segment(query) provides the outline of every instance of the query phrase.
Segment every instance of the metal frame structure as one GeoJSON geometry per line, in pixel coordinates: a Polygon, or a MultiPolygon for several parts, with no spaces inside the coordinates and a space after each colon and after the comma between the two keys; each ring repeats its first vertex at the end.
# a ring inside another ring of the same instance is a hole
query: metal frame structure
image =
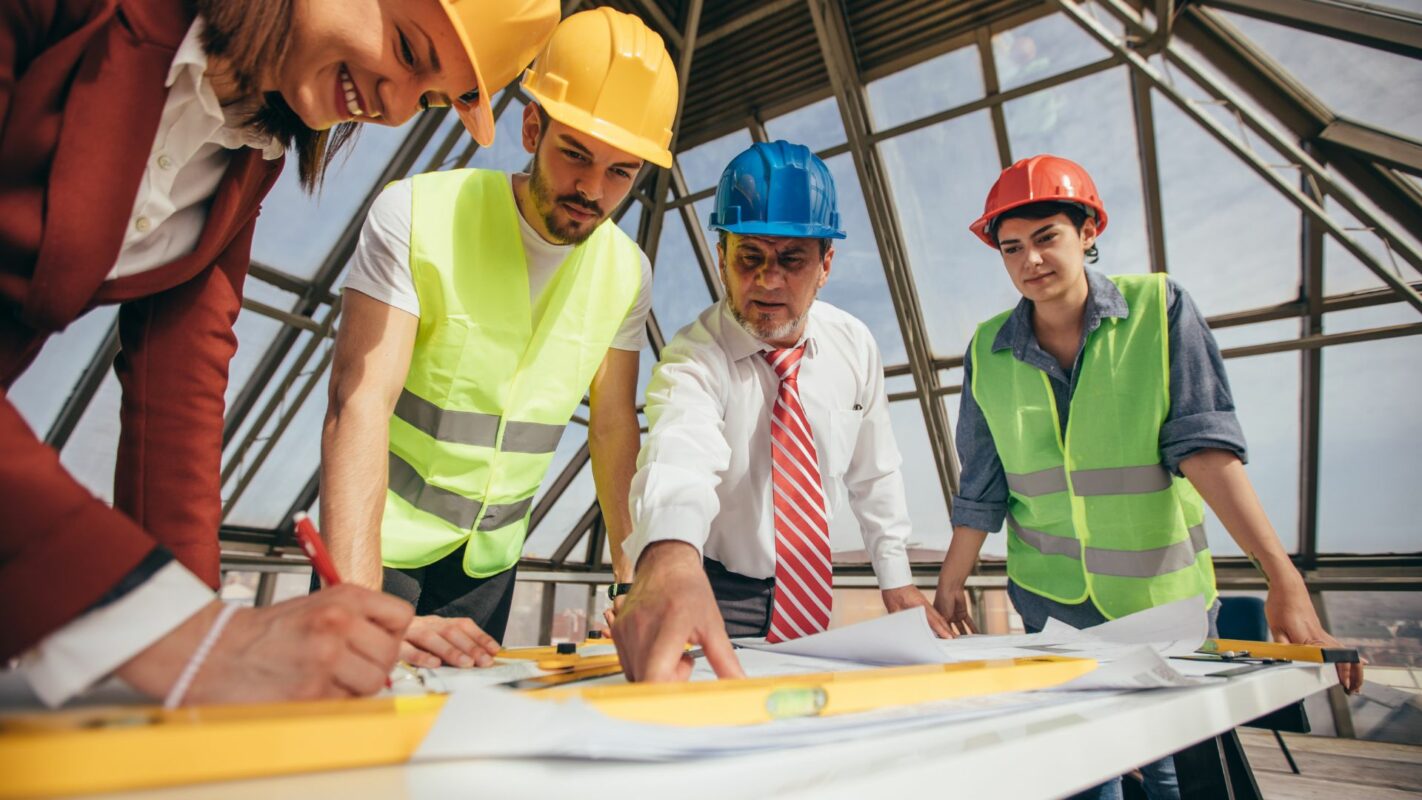
{"type": "MultiPolygon", "coordinates": [[[[1422,321],[1358,331],[1326,332],[1328,313],[1400,302],[1422,311],[1422,182],[1422,142],[1339,116],[1238,30],[1223,12],[1237,13],[1413,58],[1422,58],[1422,16],[1348,0],[886,0],[606,0],[566,0],[563,12],[601,3],[640,15],[661,33],[678,62],[683,100],[672,142],[679,155],[742,128],[755,140],[767,139],[764,121],[832,97],[845,133],[844,142],[822,150],[823,157],[851,154],[908,361],[886,367],[888,377],[911,377],[912,387],[891,393],[890,402],[916,401],[928,434],[934,469],[946,503],[957,488],[958,470],[945,398],[963,388],[943,383],[942,372],[962,365],[962,354],[933,352],[881,145],[889,140],[980,111],[988,112],[1000,167],[1013,160],[1005,106],[1014,100],[1122,66],[1129,83],[1151,270],[1169,270],[1154,104],[1171,103],[1297,209],[1301,225],[1298,298],[1284,303],[1210,318],[1213,328],[1297,319],[1298,337],[1224,350],[1227,358],[1298,350],[1300,362],[1300,448],[1297,562],[1317,588],[1422,588],[1422,555],[1348,558],[1319,552],[1318,536],[1323,348],[1346,343],[1422,334],[1422,321]],[[876,126],[866,86],[872,81],[960,47],[975,47],[985,80],[983,96],[888,127],[876,126]],[[1101,59],[1005,90],[999,85],[992,36],[1049,14],[1061,14],[1103,47],[1101,59]],[[1369,269],[1385,288],[1330,296],[1324,283],[1324,249],[1329,238],[1369,269]],[[1398,264],[1382,259],[1327,209],[1330,202],[1363,224],[1398,264]],[[1241,123],[1237,133],[1176,86],[1181,75],[1241,123]],[[1290,162],[1284,169],[1256,152],[1250,141],[1261,142],[1290,162]]],[[[224,433],[225,511],[234,508],[328,368],[340,304],[333,286],[353,252],[365,214],[383,184],[414,172],[467,166],[478,152],[459,126],[436,110],[413,124],[309,280],[253,263],[249,278],[297,296],[288,309],[248,299],[243,307],[283,325],[229,406],[224,433]]],[[[715,190],[688,184],[679,159],[670,170],[646,169],[632,195],[640,205],[637,240],[654,264],[669,213],[679,215],[710,302],[723,296],[714,246],[693,206],[715,190]]],[[[525,558],[523,574],[565,574],[572,583],[606,579],[605,528],[593,502],[545,559],[525,558]]],[[[69,391],[45,438],[63,450],[101,386],[119,348],[115,322],[69,391]]],[[[292,563],[288,531],[225,526],[222,533],[233,570],[292,563]]],[[[531,514],[535,530],[591,461],[586,443],[548,480],[548,490],[531,514]]],[[[289,511],[308,509],[318,497],[319,477],[311,474],[294,498],[289,511]]],[[[1250,585],[1243,562],[1220,558],[1221,581],[1250,585]]],[[[659,357],[666,335],[654,312],[647,322],[652,356],[659,357]]],[[[498,97],[496,116],[527,101],[515,86],[498,97]]],[[[838,569],[842,581],[860,581],[868,568],[838,569]]],[[[1000,579],[1000,563],[982,567],[983,580],[1000,579]]]]}

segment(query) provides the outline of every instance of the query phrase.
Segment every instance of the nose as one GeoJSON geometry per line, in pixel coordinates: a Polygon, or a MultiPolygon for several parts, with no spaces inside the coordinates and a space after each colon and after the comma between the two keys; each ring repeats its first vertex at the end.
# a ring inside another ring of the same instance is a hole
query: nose
{"type": "Polygon", "coordinates": [[[1031,266],[1040,266],[1043,262],[1044,264],[1041,252],[1036,247],[1029,247],[1026,251],[1026,263],[1031,266]]]}
{"type": "Polygon", "coordinates": [[[404,79],[395,79],[385,78],[380,81],[377,91],[382,111],[382,121],[391,126],[401,126],[420,110],[420,98],[428,89],[412,76],[404,79]]]}
{"type": "Polygon", "coordinates": [[[595,166],[586,170],[575,182],[575,189],[584,200],[595,202],[601,199],[604,192],[602,171],[595,166]]]}

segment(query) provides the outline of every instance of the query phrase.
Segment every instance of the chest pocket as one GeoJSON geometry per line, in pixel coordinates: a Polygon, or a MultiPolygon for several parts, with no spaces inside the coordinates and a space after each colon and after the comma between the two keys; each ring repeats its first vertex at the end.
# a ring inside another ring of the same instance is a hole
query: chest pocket
{"type": "Polygon", "coordinates": [[[844,474],[852,460],[863,416],[862,410],[832,410],[830,417],[830,434],[829,451],[826,455],[826,461],[829,477],[838,478],[844,474]]]}

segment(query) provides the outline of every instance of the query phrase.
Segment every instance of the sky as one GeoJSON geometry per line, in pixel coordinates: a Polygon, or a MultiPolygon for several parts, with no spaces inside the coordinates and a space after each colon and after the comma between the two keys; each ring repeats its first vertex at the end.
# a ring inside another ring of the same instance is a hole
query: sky
{"type": "MultiPolygon", "coordinates": [[[[1414,399],[1422,395],[1422,339],[1412,337],[1325,349],[1319,546],[1322,552],[1416,552],[1422,549],[1422,496],[1414,488],[1422,466],[1422,421],[1414,399]]],[[[1210,316],[1283,302],[1298,295],[1299,217],[1293,206],[1160,94],[1154,97],[1169,272],[1210,316]]],[[[985,109],[884,141],[879,145],[935,356],[959,356],[977,324],[1017,300],[998,257],[967,231],[1000,167],[990,114],[985,109]]],[[[1048,151],[1077,160],[1094,175],[1111,216],[1098,269],[1111,274],[1149,270],[1140,173],[1126,67],[1114,67],[1008,103],[1003,108],[1012,159],[1048,151]]],[[[1225,15],[1337,113],[1422,140],[1421,62],[1242,17],[1225,15]]],[[[406,133],[407,129],[366,129],[316,197],[303,195],[290,167],[265,203],[254,243],[254,259],[300,277],[311,277],[406,133]]],[[[1296,352],[1228,360],[1227,368],[1250,449],[1249,473],[1286,548],[1297,548],[1300,357],[1296,352]]],[[[271,419],[259,430],[244,428],[225,454],[230,460],[245,443],[248,451],[224,490],[228,497],[282,415],[293,414],[291,425],[226,519],[231,524],[273,526],[317,465],[326,376],[311,371],[330,343],[318,345],[295,389],[310,383],[309,398],[298,408],[273,380],[256,409],[272,404],[271,419]]],[[[852,157],[847,154],[830,159],[846,231],[822,298],[861,317],[875,334],[887,365],[907,360],[852,157]]],[[[880,131],[983,97],[981,58],[968,46],[870,83],[867,100],[880,131]]],[[[994,36],[992,56],[1004,89],[1098,61],[1108,53],[1058,13],[994,36]]],[[[98,309],[53,340],[9,395],[42,436],[113,319],[113,309],[98,309]]],[[[949,539],[948,517],[917,400],[890,409],[902,453],[915,546],[943,548],[949,539]]],[[[679,212],[665,218],[655,267],[654,310],[668,338],[711,302],[679,212]]],[[[66,465],[100,497],[110,498],[120,393],[110,375],[61,455],[66,465]]],[[[769,134],[823,150],[846,140],[832,97],[765,123],[769,134]]],[[[712,186],[729,159],[752,142],[748,131],[740,130],[677,156],[692,192],[712,186]]],[[[529,542],[529,555],[549,554],[594,496],[586,467],[529,542]]],[[[248,311],[240,317],[230,400],[247,378],[280,324],[248,311]]],[[[496,145],[475,155],[469,165],[515,171],[528,161],[517,136],[521,108],[515,102],[499,121],[496,145]]],[[[1325,252],[1328,293],[1374,288],[1381,282],[1332,241],[1325,252]]],[[[1418,321],[1415,310],[1396,305],[1329,314],[1326,333],[1418,321]]],[[[1217,336],[1222,347],[1296,338],[1297,321],[1222,329],[1217,336]]],[[[840,510],[831,533],[836,551],[858,547],[858,533],[848,509],[840,510]]],[[[278,307],[291,308],[294,296],[249,279],[247,296],[278,307]]],[[[582,444],[587,432],[573,424],[560,446],[549,480],[582,444]]],[[[1216,554],[1239,553],[1214,519],[1209,534],[1216,554]]],[[[449,118],[419,160],[420,169],[439,166],[429,159],[455,122],[449,118]]],[[[1376,236],[1356,230],[1357,242],[1386,259],[1376,236]]],[[[1224,108],[1202,106],[1236,132],[1239,122],[1224,108]]],[[[1176,87],[1197,101],[1203,93],[1175,74],[1176,87]]],[[[703,232],[711,207],[706,199],[694,207],[703,232]]],[[[1004,553],[1003,536],[993,536],[985,552],[1004,553]]],[[[896,378],[888,391],[912,389],[912,378],[896,378]]],[[[1346,227],[1359,227],[1344,211],[1329,208],[1346,227]]],[[[623,226],[634,232],[640,209],[633,208],[623,226]]],[[[957,395],[943,399],[956,424],[957,395]]],[[[1422,12],[1422,2],[1395,2],[1396,6],[1422,12]]],[[[1269,162],[1281,160],[1249,138],[1269,162]]],[[[942,381],[954,385],[962,375],[952,370],[942,381]]],[[[645,353],[642,386],[652,365],[645,353]]],[[[303,334],[289,362],[310,338],[303,334]]]]}

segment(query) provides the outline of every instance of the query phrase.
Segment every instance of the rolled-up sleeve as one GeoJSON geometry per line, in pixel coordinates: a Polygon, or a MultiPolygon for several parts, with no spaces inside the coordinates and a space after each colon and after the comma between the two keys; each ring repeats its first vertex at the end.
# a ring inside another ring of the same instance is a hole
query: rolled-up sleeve
{"type": "Polygon", "coordinates": [[[713,357],[680,334],[664,350],[646,391],[646,413],[650,429],[638,457],[638,469],[629,488],[634,530],[624,544],[624,552],[634,566],[644,549],[653,542],[669,540],[685,541],[701,552],[709,535],[710,526],[720,509],[716,491],[732,453],[724,434],[724,408],[717,387],[725,384],[724,376],[718,378],[713,357]]]}
{"type": "Polygon", "coordinates": [[[859,523],[862,537],[881,590],[908,586],[913,580],[906,547],[911,530],[901,466],[902,458],[895,439],[889,412],[880,352],[866,329],[863,334],[867,342],[869,383],[865,391],[865,407],[852,458],[843,478],[852,510],[859,523]]]}
{"type": "Polygon", "coordinates": [[[1170,368],[1170,412],[1160,431],[1159,444],[1163,464],[1175,475],[1181,475],[1179,464],[1201,450],[1216,449],[1235,453],[1242,461],[1247,461],[1246,443],[1237,415],[1222,357],[1206,320],[1188,294],[1172,281],[1167,283],[1170,368]]]}
{"type": "Polygon", "coordinates": [[[1004,471],[990,429],[971,389],[971,346],[964,356],[964,380],[956,431],[956,446],[961,467],[959,491],[952,498],[951,524],[956,527],[963,526],[988,532],[995,532],[1001,529],[1006,515],[1009,495],[1004,471]]]}

